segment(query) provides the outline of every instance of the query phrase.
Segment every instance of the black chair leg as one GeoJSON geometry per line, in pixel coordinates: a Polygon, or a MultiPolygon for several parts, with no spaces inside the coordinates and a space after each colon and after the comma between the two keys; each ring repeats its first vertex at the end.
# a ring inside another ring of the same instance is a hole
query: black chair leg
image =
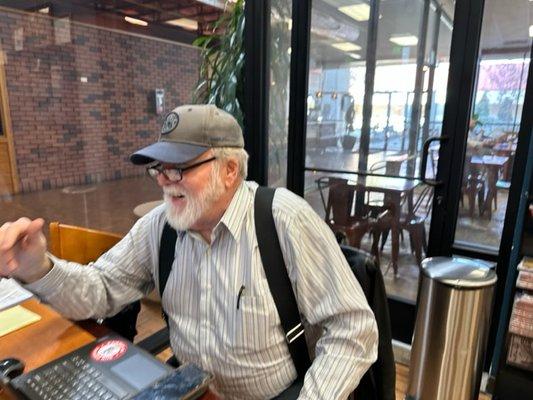
{"type": "Polygon", "coordinates": [[[381,240],[381,244],[380,251],[383,251],[385,244],[388,238],[389,230],[387,229],[382,232],[381,240]]]}

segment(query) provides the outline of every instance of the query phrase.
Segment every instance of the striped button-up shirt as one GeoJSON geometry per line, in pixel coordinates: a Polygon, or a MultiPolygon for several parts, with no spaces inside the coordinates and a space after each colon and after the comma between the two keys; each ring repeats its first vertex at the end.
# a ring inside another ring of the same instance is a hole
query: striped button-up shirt
{"type": "MultiPolygon", "coordinates": [[[[227,399],[268,399],[280,393],[292,383],[296,374],[264,272],[258,248],[254,222],[254,196],[257,184],[250,182],[242,182],[222,218],[213,231],[210,245],[194,232],[178,232],[175,258],[162,299],[162,305],[169,317],[171,346],[179,361],[192,362],[213,373],[215,389],[227,399]]],[[[304,200],[285,189],[277,189],[273,203],[273,215],[281,247],[300,310],[305,322],[323,327],[315,348],[316,356],[305,377],[299,399],[345,399],[377,356],[377,332],[375,320],[362,291],[328,227],[304,200]]],[[[98,318],[113,315],[125,305],[144,296],[158,285],[158,252],[165,219],[164,204],[140,219],[123,239],[88,268],[77,264],[53,258],[54,266],[46,276],[27,287],[68,317],[75,319],[98,318]]]]}

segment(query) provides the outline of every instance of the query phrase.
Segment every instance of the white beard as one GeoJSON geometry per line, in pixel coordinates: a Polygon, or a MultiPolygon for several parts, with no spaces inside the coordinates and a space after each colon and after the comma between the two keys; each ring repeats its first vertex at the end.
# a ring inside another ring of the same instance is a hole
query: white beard
{"type": "Polygon", "coordinates": [[[192,194],[187,190],[183,188],[175,186],[165,186],[163,189],[166,208],[166,214],[167,220],[170,226],[179,231],[183,231],[187,230],[196,223],[222,194],[224,189],[223,185],[218,176],[218,168],[214,167],[211,172],[208,183],[202,192],[196,194],[192,194]],[[185,207],[180,210],[174,207],[172,203],[172,196],[178,196],[181,195],[186,199],[185,207]]]}

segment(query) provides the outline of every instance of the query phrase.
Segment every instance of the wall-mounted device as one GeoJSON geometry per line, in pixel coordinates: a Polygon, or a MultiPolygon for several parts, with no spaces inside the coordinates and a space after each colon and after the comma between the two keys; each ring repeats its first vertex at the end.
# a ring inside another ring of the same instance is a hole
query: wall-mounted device
{"type": "Polygon", "coordinates": [[[155,100],[155,111],[157,115],[159,115],[163,114],[165,110],[165,106],[164,97],[165,93],[164,89],[155,89],[155,96],[154,94],[155,100]]]}

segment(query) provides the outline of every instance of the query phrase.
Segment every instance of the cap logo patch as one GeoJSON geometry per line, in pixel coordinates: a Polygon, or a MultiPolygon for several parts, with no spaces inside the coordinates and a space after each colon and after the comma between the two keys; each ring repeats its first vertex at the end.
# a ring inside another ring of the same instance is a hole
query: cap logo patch
{"type": "Polygon", "coordinates": [[[179,122],[179,118],[178,114],[174,112],[170,112],[165,118],[165,119],[162,126],[161,133],[163,135],[169,134],[171,131],[175,129],[179,122]]]}

